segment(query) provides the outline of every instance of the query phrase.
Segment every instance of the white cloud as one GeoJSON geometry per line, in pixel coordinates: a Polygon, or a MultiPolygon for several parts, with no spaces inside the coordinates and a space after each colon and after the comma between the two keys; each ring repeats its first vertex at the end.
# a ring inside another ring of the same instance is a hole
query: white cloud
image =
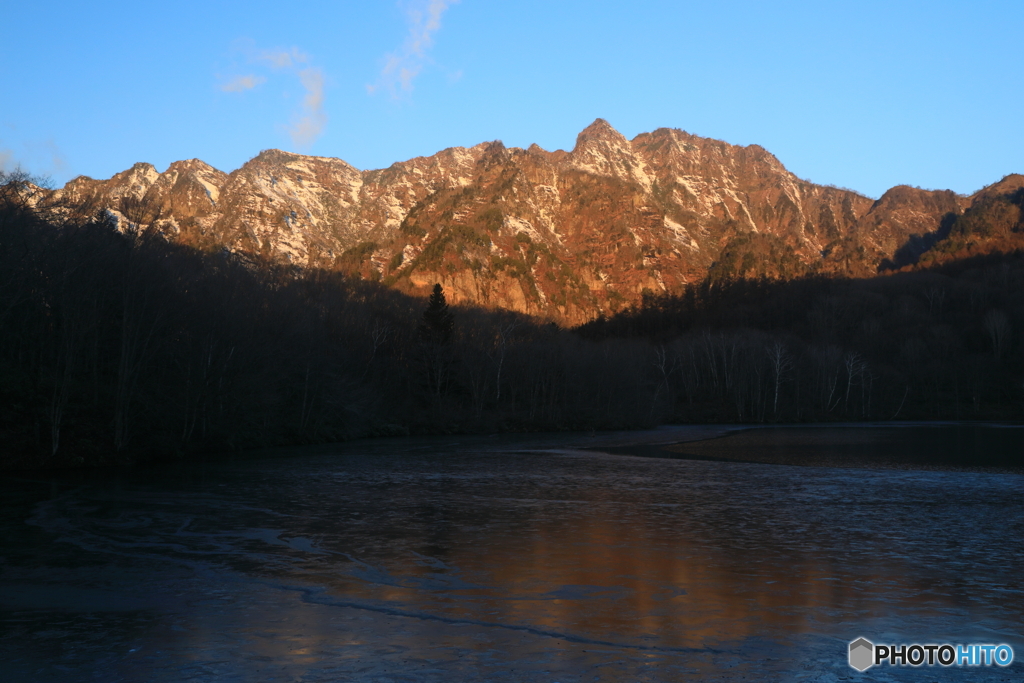
{"type": "Polygon", "coordinates": [[[273,50],[266,50],[262,51],[252,59],[257,62],[263,62],[269,64],[273,67],[279,69],[291,68],[309,62],[309,56],[293,46],[290,51],[281,49],[273,50]]]}
{"type": "Polygon", "coordinates": [[[407,12],[409,32],[402,46],[397,51],[385,55],[385,62],[377,83],[366,87],[371,95],[381,88],[388,90],[393,97],[397,98],[412,91],[414,81],[429,61],[428,51],[434,44],[433,36],[441,27],[441,18],[445,11],[459,0],[418,0],[407,12]]]}
{"type": "Polygon", "coordinates": [[[67,171],[67,162],[63,153],[51,137],[42,144],[50,156],[51,166],[56,173],[63,174],[67,171]]]}
{"type": "Polygon", "coordinates": [[[220,89],[225,92],[243,92],[254,88],[266,81],[266,77],[250,74],[249,75],[239,76],[221,85],[220,89]]]}
{"type": "Polygon", "coordinates": [[[68,166],[65,156],[52,137],[41,140],[23,140],[19,146],[19,153],[7,147],[0,146],[0,172],[27,171],[35,177],[35,181],[46,185],[50,180],[50,175],[55,173],[63,175],[68,171],[68,166]]]}
{"type": "MultiPolygon", "coordinates": [[[[324,105],[325,76],[321,68],[308,65],[313,61],[311,56],[295,47],[288,49],[257,50],[250,40],[236,42],[236,49],[243,54],[247,63],[277,72],[284,72],[297,78],[306,93],[293,118],[293,124],[287,128],[293,144],[299,148],[308,148],[324,131],[328,119],[324,105]]],[[[235,77],[219,86],[222,91],[236,93],[247,91],[267,82],[267,77],[257,74],[246,74],[235,77]]]]}
{"type": "Polygon", "coordinates": [[[306,68],[298,72],[299,79],[306,91],[302,104],[301,114],[290,130],[293,143],[298,147],[302,148],[310,146],[322,133],[326,125],[327,117],[324,108],[324,77],[322,71],[318,68],[306,68]]]}

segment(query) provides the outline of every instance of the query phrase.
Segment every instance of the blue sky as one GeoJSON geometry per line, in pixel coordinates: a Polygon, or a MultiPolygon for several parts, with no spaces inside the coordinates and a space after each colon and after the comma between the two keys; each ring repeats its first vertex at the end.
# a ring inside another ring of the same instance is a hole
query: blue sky
{"type": "Polygon", "coordinates": [[[507,145],[571,149],[578,131],[600,116],[628,137],[664,126],[769,150],[800,177],[878,196],[891,185],[906,184],[970,193],[1012,172],[1024,172],[1024,59],[1021,44],[1024,3],[1017,1],[716,2],[472,0],[371,0],[293,5],[279,2],[38,2],[3,4],[4,41],[0,42],[0,165],[51,176],[57,185],[81,173],[102,179],[143,160],[162,170],[173,160],[197,157],[229,172],[268,147],[339,158],[366,170],[450,147],[500,139],[507,145]]]}

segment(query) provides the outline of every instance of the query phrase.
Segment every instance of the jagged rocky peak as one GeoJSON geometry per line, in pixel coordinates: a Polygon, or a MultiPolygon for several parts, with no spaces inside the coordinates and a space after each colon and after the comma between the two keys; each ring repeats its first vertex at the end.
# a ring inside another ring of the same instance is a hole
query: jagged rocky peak
{"type": "Polygon", "coordinates": [[[630,141],[603,119],[598,118],[577,136],[576,145],[567,158],[567,162],[572,168],[600,176],[609,176],[638,184],[646,189],[651,188],[652,178],[643,159],[636,154],[630,141]]]}
{"type": "Polygon", "coordinates": [[[575,146],[570,154],[570,160],[576,165],[585,164],[592,160],[604,159],[608,160],[625,157],[633,157],[632,145],[626,138],[603,119],[597,119],[578,134],[575,146]]]}
{"type": "Polygon", "coordinates": [[[603,118],[598,118],[580,132],[577,137],[576,145],[573,151],[577,150],[581,147],[596,142],[604,142],[619,146],[623,145],[628,146],[629,142],[625,137],[603,118]]]}
{"type": "Polygon", "coordinates": [[[502,156],[507,149],[502,140],[493,140],[479,145],[482,149],[483,155],[498,156],[502,156]]]}
{"type": "Polygon", "coordinates": [[[632,141],[634,148],[646,158],[650,164],[659,168],[672,167],[687,174],[705,176],[721,174],[725,168],[746,167],[751,175],[791,174],[776,157],[759,145],[741,146],[710,138],[705,138],[675,128],[660,128],[652,132],[639,134],[632,141]]]}
{"type": "Polygon", "coordinates": [[[496,166],[502,166],[508,163],[512,159],[515,149],[508,149],[501,140],[496,140],[484,144],[476,164],[478,171],[485,171],[496,166]]]}
{"type": "Polygon", "coordinates": [[[171,172],[199,174],[226,178],[227,174],[221,171],[201,160],[196,158],[182,160],[172,162],[165,173],[171,172]]]}
{"type": "Polygon", "coordinates": [[[241,174],[259,175],[268,174],[275,184],[279,181],[303,184],[313,183],[327,186],[339,182],[350,184],[358,179],[362,172],[340,158],[312,156],[289,152],[277,149],[267,149],[247,162],[232,175],[241,174]]]}
{"type": "Polygon", "coordinates": [[[168,168],[154,183],[154,187],[166,186],[173,187],[183,183],[193,182],[201,185],[213,194],[218,194],[221,188],[227,180],[227,174],[198,159],[189,159],[172,162],[168,168]]]}
{"type": "Polygon", "coordinates": [[[735,145],[668,127],[628,139],[601,118],[580,131],[572,150],[547,151],[534,144],[524,150],[493,141],[396,162],[384,169],[361,171],[341,160],[267,149],[228,175],[195,158],[174,163],[161,175],[150,164],[139,164],[105,181],[79,177],[54,194],[81,204],[116,211],[126,195],[156,201],[172,238],[207,249],[225,248],[263,260],[336,270],[383,281],[406,292],[423,293],[440,281],[457,301],[508,307],[576,323],[635,303],[644,291],[677,291],[685,284],[705,277],[714,263],[725,277],[743,277],[752,272],[748,262],[766,266],[753,271],[774,276],[804,272],[871,274],[914,235],[933,234],[943,219],[987,195],[999,197],[1024,186],[1024,175],[1009,176],[971,197],[899,186],[876,202],[853,192],[800,180],[763,147],[735,145]]]}
{"type": "Polygon", "coordinates": [[[55,192],[53,197],[62,201],[83,203],[92,200],[111,206],[118,204],[123,197],[142,199],[160,175],[152,164],[140,162],[106,180],[97,180],[84,175],[77,177],[55,192]]]}
{"type": "Polygon", "coordinates": [[[883,208],[895,209],[905,211],[928,211],[938,208],[956,211],[961,210],[963,205],[962,198],[951,190],[930,190],[904,185],[900,185],[889,189],[877,200],[872,208],[876,210],[883,208]]]}
{"type": "Polygon", "coordinates": [[[78,196],[102,182],[86,175],[79,175],[66,183],[63,187],[56,190],[56,195],[69,198],[78,196]]]}
{"type": "MultiPolygon", "coordinates": [[[[245,207],[245,220],[239,220],[240,215],[226,216],[220,225],[231,225],[232,229],[258,233],[267,226],[284,222],[292,232],[304,230],[309,225],[318,225],[317,231],[328,230],[325,219],[334,222],[344,221],[345,208],[357,202],[364,174],[341,159],[303,155],[275,149],[263,151],[230,175],[223,188],[226,199],[232,207],[245,207]]],[[[289,258],[294,261],[295,254],[289,251],[289,258]]]]}
{"type": "Polygon", "coordinates": [[[269,148],[260,151],[250,162],[262,162],[266,163],[285,162],[300,155],[275,148],[269,148]]]}
{"type": "Polygon", "coordinates": [[[481,143],[471,147],[449,147],[429,157],[417,157],[404,161],[396,162],[387,168],[362,172],[363,186],[360,196],[360,223],[365,229],[365,234],[374,240],[384,237],[390,240],[391,232],[397,229],[408,212],[417,204],[435,192],[446,189],[462,188],[472,184],[479,172],[477,165],[493,143],[481,143]]]}
{"type": "Polygon", "coordinates": [[[147,179],[151,182],[159,176],[159,173],[153,165],[147,162],[137,162],[129,169],[113,176],[116,179],[120,178],[147,179]]]}
{"type": "Polygon", "coordinates": [[[314,159],[345,163],[341,159],[322,157],[315,157],[273,148],[263,150],[255,157],[248,161],[245,165],[254,164],[281,165],[286,165],[292,162],[314,159]]]}
{"type": "Polygon", "coordinates": [[[114,175],[109,182],[115,193],[121,196],[133,196],[139,198],[145,195],[151,185],[158,179],[160,175],[152,164],[141,162],[133,165],[130,169],[114,175]]]}
{"type": "Polygon", "coordinates": [[[174,161],[152,184],[144,196],[146,200],[158,204],[164,212],[169,212],[179,219],[210,214],[214,209],[219,199],[221,190],[228,178],[226,174],[198,159],[174,161]]]}

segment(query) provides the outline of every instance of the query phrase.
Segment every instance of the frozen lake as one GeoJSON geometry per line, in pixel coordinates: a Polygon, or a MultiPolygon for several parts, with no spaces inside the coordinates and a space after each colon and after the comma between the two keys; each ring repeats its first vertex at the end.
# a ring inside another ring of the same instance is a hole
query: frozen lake
{"type": "Polygon", "coordinates": [[[372,681],[376,682],[539,681],[649,681],[1024,680],[1024,475],[1021,467],[1022,427],[903,426],[756,429],[689,444],[665,444],[724,434],[732,428],[686,427],[639,433],[401,439],[282,451],[257,457],[102,474],[4,475],[0,546],[0,656],[6,681],[372,681]],[[1018,658],[1009,668],[875,668],[859,675],[846,664],[847,643],[861,635],[875,642],[1010,643],[1018,658]]]}

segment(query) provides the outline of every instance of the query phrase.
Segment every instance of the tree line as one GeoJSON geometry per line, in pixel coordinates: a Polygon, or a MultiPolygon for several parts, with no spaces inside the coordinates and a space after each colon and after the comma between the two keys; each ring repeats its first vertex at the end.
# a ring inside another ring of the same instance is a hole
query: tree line
{"type": "Polygon", "coordinates": [[[78,207],[42,207],[33,203],[27,178],[0,177],[0,468],[105,464],[192,456],[219,451],[335,441],[363,436],[421,433],[640,428],[668,422],[761,422],[886,419],[1018,419],[1024,406],[1019,330],[1024,319],[1024,259],[1018,253],[973,259],[929,271],[861,280],[830,279],[706,281],[675,295],[647,296],[634,309],[569,330],[510,311],[448,306],[439,285],[428,302],[343,273],[256,263],[223,251],[202,251],[169,242],[151,227],[160,212],[125,199],[122,221],[78,207]]]}
{"type": "Polygon", "coordinates": [[[447,305],[439,288],[430,303],[343,273],[259,263],[222,251],[202,251],[172,243],[151,227],[160,212],[126,198],[116,220],[110,213],[33,204],[28,179],[7,177],[0,196],[0,468],[108,464],[280,445],[328,442],[363,436],[428,433],[628,427],[646,423],[630,399],[637,389],[636,362],[608,371],[609,343],[591,343],[551,324],[514,313],[447,305]]]}
{"type": "Polygon", "coordinates": [[[652,345],[674,420],[805,421],[908,419],[923,420],[1020,420],[1024,415],[1024,359],[1020,330],[1024,329],[1024,253],[1015,251],[971,257],[928,269],[862,279],[813,276],[784,281],[757,279],[700,282],[678,295],[646,296],[641,304],[610,318],[599,318],[578,328],[577,332],[589,340],[620,339],[643,340],[652,345]]]}

